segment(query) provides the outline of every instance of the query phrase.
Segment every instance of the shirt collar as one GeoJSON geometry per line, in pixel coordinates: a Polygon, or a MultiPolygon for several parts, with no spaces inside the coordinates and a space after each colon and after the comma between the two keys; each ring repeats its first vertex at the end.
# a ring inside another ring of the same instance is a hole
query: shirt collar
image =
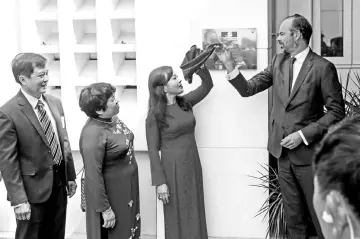
{"type": "Polygon", "coordinates": [[[28,101],[32,107],[34,109],[35,109],[37,105],[39,100],[42,100],[40,101],[44,102],[44,99],[42,95],[40,98],[41,99],[36,98],[32,96],[26,92],[21,88],[21,92],[23,93],[25,97],[28,101]]]}
{"type": "Polygon", "coordinates": [[[296,61],[300,61],[298,62],[303,63],[307,56],[310,50],[310,49],[308,46],[306,49],[294,56],[296,59],[296,61]]]}

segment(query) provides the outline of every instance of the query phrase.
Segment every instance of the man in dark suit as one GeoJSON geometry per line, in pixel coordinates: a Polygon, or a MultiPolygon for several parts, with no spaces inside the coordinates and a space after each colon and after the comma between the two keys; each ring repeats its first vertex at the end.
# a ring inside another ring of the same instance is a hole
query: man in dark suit
{"type": "Polygon", "coordinates": [[[248,97],[265,90],[272,86],[272,108],[270,118],[270,132],[268,140],[268,149],[271,154],[278,159],[278,167],[279,179],[284,205],[288,231],[290,238],[295,239],[308,238],[310,230],[308,221],[311,217],[319,238],[323,238],[322,234],[312,203],[313,187],[311,161],[315,146],[326,132],[329,126],[341,120],[345,116],[344,103],[342,97],[342,89],[338,79],[337,72],[334,65],[330,62],[316,54],[309,47],[309,41],[312,34],[312,25],[302,16],[296,14],[285,19],[280,26],[277,40],[281,46],[283,53],[277,54],[267,68],[247,81],[235,66],[231,55],[227,49],[220,50],[217,54],[226,67],[228,73],[227,78],[241,96],[248,97]],[[327,112],[323,111],[325,106],[327,112]]]}
{"type": "Polygon", "coordinates": [[[46,65],[47,61],[43,56],[32,53],[21,53],[16,56],[12,62],[12,69],[16,82],[21,85],[21,91],[0,108],[0,169],[7,191],[9,200],[14,208],[17,224],[15,239],[65,239],[65,230],[67,196],[72,197],[76,190],[76,176],[65,124],[63,108],[60,100],[50,95],[45,94],[48,81],[48,70],[46,65]]]}

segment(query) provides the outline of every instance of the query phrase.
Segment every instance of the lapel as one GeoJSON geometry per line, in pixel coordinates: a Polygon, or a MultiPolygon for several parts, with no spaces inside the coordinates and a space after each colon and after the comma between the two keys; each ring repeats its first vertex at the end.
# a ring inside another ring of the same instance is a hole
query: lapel
{"type": "Polygon", "coordinates": [[[21,108],[21,110],[25,115],[37,131],[48,147],[49,145],[43,130],[37,117],[32,107],[21,91],[20,90],[17,96],[17,101],[21,108]]]}
{"type": "Polygon", "coordinates": [[[63,135],[61,132],[62,126],[61,121],[61,117],[59,113],[58,109],[56,106],[56,105],[51,98],[52,97],[47,97],[44,93],[43,97],[44,99],[47,103],[55,121],[57,129],[57,132],[61,146],[64,139],[63,140],[63,135]]]}
{"type": "Polygon", "coordinates": [[[285,99],[288,100],[289,96],[289,92],[290,76],[290,69],[289,71],[290,65],[290,58],[291,56],[290,53],[284,62],[283,69],[284,75],[283,80],[284,78],[284,93],[286,97],[285,99]]]}
{"type": "MultiPolygon", "coordinates": [[[[303,63],[299,73],[297,77],[294,85],[292,89],[291,94],[286,103],[286,107],[294,97],[305,79],[309,71],[312,67],[313,66],[313,62],[314,54],[311,49],[310,50],[303,63]]],[[[289,78],[288,81],[289,83],[289,78]]]]}

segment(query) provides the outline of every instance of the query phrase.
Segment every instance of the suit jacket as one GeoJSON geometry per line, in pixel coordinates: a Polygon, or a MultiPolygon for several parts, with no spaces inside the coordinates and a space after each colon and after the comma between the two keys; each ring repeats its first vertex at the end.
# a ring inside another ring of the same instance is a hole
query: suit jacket
{"type": "Polygon", "coordinates": [[[291,93],[289,94],[289,87],[290,81],[289,77],[290,55],[285,53],[277,54],[272,60],[271,64],[263,71],[253,77],[248,81],[240,74],[230,82],[242,96],[247,97],[265,90],[273,85],[272,96],[272,108],[270,118],[270,129],[268,141],[268,150],[274,157],[279,158],[284,149],[280,144],[281,140],[288,135],[294,132],[301,130],[308,143],[308,146],[302,143],[296,148],[289,151],[289,157],[292,163],[299,165],[307,165],[311,164],[314,147],[322,138],[329,126],[341,120],[345,115],[345,111],[344,102],[342,96],[342,88],[338,78],[335,66],[330,62],[310,50],[302,66],[291,93]],[[324,112],[324,105],[328,111],[324,112]]]}
{"type": "MultiPolygon", "coordinates": [[[[53,185],[53,161],[50,147],[39,121],[32,107],[21,91],[17,95],[11,99],[0,108],[0,168],[8,194],[8,198],[11,202],[12,206],[29,201],[29,203],[41,203],[47,201],[51,194],[53,185]]],[[[60,171],[63,175],[65,182],[74,181],[76,177],[74,165],[64,120],[64,126],[60,117],[64,117],[64,111],[60,100],[55,97],[45,94],[44,99],[48,104],[56,122],[65,168],[65,170],[60,171]]]]}

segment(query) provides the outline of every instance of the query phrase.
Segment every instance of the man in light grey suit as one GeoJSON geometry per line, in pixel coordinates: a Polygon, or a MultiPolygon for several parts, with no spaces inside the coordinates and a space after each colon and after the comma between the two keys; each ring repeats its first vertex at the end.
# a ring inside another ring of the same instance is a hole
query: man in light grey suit
{"type": "Polygon", "coordinates": [[[67,201],[67,196],[72,197],[76,191],[75,172],[73,160],[67,134],[63,108],[60,100],[50,95],[45,93],[49,78],[46,58],[40,55],[32,53],[21,53],[16,56],[12,62],[12,69],[16,82],[21,85],[21,91],[0,108],[0,169],[6,188],[9,200],[14,208],[17,224],[15,239],[64,239],[67,201]]]}

